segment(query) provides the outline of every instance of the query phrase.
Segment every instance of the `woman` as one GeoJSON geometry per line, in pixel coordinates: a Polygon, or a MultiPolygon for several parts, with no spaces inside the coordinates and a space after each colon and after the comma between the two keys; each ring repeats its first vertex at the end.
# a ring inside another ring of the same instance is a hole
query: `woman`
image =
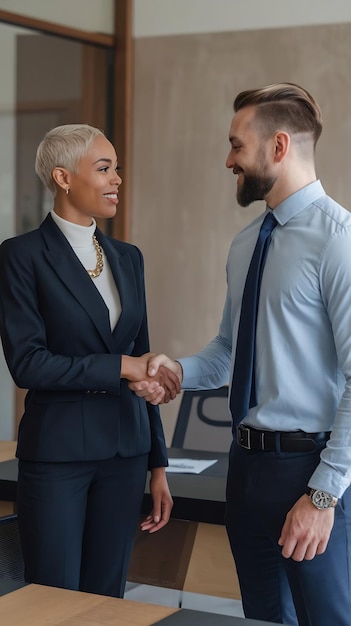
{"type": "MultiPolygon", "coordinates": [[[[18,436],[17,455],[19,459],[18,514],[27,581],[119,597],[123,596],[130,555],[144,491],[147,469],[151,470],[150,488],[153,498],[153,510],[143,527],[153,533],[168,522],[172,505],[165,474],[167,459],[163,432],[158,410],[129,391],[128,382],[146,377],[146,360],[140,356],[149,350],[142,255],[136,247],[104,235],[96,226],[95,218],[110,218],[115,216],[120,180],[115,149],[101,131],[87,125],[65,125],[50,130],[38,147],[35,171],[54,196],[53,209],[38,229],[5,241],[0,248],[0,309],[1,333],[6,361],[15,383],[28,390],[18,436]]],[[[179,389],[177,379],[165,369],[161,378],[172,397],[179,389]]]]}

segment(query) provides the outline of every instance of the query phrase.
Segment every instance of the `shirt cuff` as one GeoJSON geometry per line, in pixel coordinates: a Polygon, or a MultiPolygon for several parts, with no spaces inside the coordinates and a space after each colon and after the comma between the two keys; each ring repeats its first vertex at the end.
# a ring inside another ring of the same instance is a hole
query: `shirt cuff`
{"type": "Polygon", "coordinates": [[[321,461],[312,475],[308,483],[308,486],[313,489],[323,490],[335,497],[341,498],[345,490],[349,487],[350,483],[349,477],[342,476],[335,470],[334,470],[329,466],[321,461]]]}

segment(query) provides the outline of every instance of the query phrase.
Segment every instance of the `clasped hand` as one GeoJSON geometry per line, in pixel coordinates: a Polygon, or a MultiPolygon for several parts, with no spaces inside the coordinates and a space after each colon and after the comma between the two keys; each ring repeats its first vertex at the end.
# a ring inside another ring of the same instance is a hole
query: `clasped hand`
{"type": "Polygon", "coordinates": [[[175,398],[177,394],[181,392],[182,370],[181,365],[163,354],[147,353],[140,357],[140,361],[141,371],[133,378],[129,378],[129,388],[137,394],[138,396],[155,405],[166,403],[175,398]]]}

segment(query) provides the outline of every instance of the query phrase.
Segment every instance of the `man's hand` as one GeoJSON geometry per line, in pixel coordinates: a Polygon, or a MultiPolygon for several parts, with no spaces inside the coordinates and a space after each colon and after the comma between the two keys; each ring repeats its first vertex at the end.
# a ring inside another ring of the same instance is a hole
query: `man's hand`
{"type": "Polygon", "coordinates": [[[150,398],[154,399],[153,405],[161,403],[154,400],[160,400],[163,402],[168,402],[181,392],[181,383],[179,377],[170,369],[161,364],[157,368],[157,370],[152,377],[148,374],[148,368],[150,360],[155,356],[154,353],[147,353],[140,357],[133,357],[125,355],[122,356],[121,373],[121,377],[130,381],[129,387],[134,391],[136,390],[132,385],[140,384],[143,389],[142,393],[137,394],[147,400],[150,398]],[[150,386],[150,391],[146,391],[150,386]]]}
{"type": "Polygon", "coordinates": [[[169,489],[166,476],[165,467],[151,469],[150,490],[153,502],[153,510],[141,524],[141,530],[153,533],[159,530],[168,523],[173,505],[173,501],[169,489]]]}
{"type": "Polygon", "coordinates": [[[317,555],[323,553],[326,549],[334,522],[335,511],[332,507],[322,510],[318,510],[313,504],[307,495],[303,495],[292,508],[287,515],[278,543],[282,548],[282,555],[286,558],[291,558],[296,561],[311,560],[317,555]]]}
{"type": "Polygon", "coordinates": [[[168,393],[167,385],[163,384],[158,377],[162,376],[165,368],[167,372],[172,372],[179,384],[175,386],[179,394],[183,375],[182,368],[179,362],[173,360],[163,354],[147,353],[143,357],[148,357],[147,370],[147,377],[136,382],[129,383],[130,389],[134,391],[138,396],[155,405],[169,402],[170,399],[174,399],[175,395],[168,393]]]}

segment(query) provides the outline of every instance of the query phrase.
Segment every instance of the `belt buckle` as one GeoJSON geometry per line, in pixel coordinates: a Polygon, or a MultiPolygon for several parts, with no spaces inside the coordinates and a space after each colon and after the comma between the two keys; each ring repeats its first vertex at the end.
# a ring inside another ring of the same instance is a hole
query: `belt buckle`
{"type": "Polygon", "coordinates": [[[251,432],[249,428],[244,426],[240,424],[238,428],[237,435],[237,439],[240,446],[248,450],[251,450],[251,432]]]}

